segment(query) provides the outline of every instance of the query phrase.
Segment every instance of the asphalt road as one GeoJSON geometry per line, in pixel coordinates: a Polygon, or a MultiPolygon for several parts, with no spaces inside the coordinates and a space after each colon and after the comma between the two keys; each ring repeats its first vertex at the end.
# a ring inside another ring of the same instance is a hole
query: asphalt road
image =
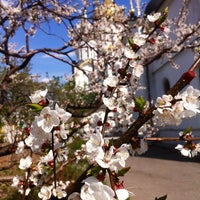
{"type": "Polygon", "coordinates": [[[130,157],[127,163],[127,166],[131,166],[131,170],[125,175],[124,180],[125,187],[134,194],[130,199],[137,200],[155,200],[155,197],[159,197],[167,195],[167,200],[200,200],[200,156],[193,159],[186,158],[180,155],[179,152],[170,148],[165,148],[158,146],[152,145],[148,152],[142,156],[138,157],[130,157]]]}

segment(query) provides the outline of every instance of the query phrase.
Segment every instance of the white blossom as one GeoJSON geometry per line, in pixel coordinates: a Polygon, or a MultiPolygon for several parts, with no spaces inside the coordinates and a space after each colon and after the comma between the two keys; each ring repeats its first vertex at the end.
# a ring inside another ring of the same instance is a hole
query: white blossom
{"type": "Polygon", "coordinates": [[[53,189],[53,193],[54,197],[58,197],[56,198],[61,199],[67,196],[66,190],[65,192],[62,187],[58,186],[57,187],[53,189]]]}
{"type": "Polygon", "coordinates": [[[151,22],[156,22],[154,21],[158,20],[161,15],[161,13],[159,12],[155,13],[152,14],[148,15],[147,14],[147,19],[151,22]]]}
{"type": "Polygon", "coordinates": [[[106,86],[112,87],[116,87],[119,81],[118,77],[116,76],[110,76],[108,77],[103,81],[103,85],[106,86]]]}
{"type": "Polygon", "coordinates": [[[80,195],[78,192],[75,192],[71,194],[70,195],[68,198],[68,200],[81,200],[80,195]]]}
{"type": "Polygon", "coordinates": [[[102,99],[105,106],[111,110],[112,110],[117,107],[117,102],[115,98],[114,97],[108,98],[104,96],[103,95],[102,99]]]}
{"type": "Polygon", "coordinates": [[[52,192],[52,186],[42,186],[39,193],[38,192],[38,197],[43,200],[47,200],[51,198],[52,192]]]}
{"type": "Polygon", "coordinates": [[[140,78],[141,76],[144,72],[144,67],[136,62],[131,62],[130,65],[131,68],[132,66],[132,75],[135,77],[140,78]]]}
{"type": "Polygon", "coordinates": [[[51,134],[45,132],[42,128],[38,126],[37,121],[37,117],[38,119],[37,115],[33,123],[32,124],[30,131],[30,135],[25,139],[25,144],[31,148],[33,152],[37,152],[40,151],[43,144],[48,141],[51,141],[51,134]]]}
{"type": "Polygon", "coordinates": [[[12,181],[13,181],[12,185],[10,186],[14,187],[18,187],[20,182],[20,178],[17,176],[15,176],[12,181]]]}
{"type": "Polygon", "coordinates": [[[65,123],[71,118],[72,114],[68,112],[67,113],[64,109],[60,108],[56,103],[55,108],[56,112],[57,110],[58,116],[59,117],[61,122],[64,123],[65,123]]]}
{"type": "Polygon", "coordinates": [[[86,151],[89,153],[91,153],[97,150],[98,147],[102,147],[104,144],[104,140],[102,134],[99,132],[92,134],[90,138],[86,143],[86,151]]]}
{"type": "Polygon", "coordinates": [[[28,97],[30,98],[32,103],[38,103],[42,101],[43,99],[44,101],[48,91],[47,88],[44,90],[39,90],[35,91],[32,95],[31,93],[31,96],[28,97]]]}
{"type": "Polygon", "coordinates": [[[189,86],[186,90],[186,91],[181,94],[177,95],[177,99],[181,98],[181,99],[183,102],[183,106],[186,110],[191,111],[193,112],[193,116],[197,114],[198,113],[200,113],[199,106],[200,108],[200,103],[199,99],[200,95],[200,90],[194,89],[193,86],[189,86]]]}
{"type": "MultiPolygon", "coordinates": [[[[27,188],[26,188],[25,192],[25,196],[28,196],[31,190],[29,187],[27,188]]],[[[24,188],[21,187],[18,191],[19,191],[19,194],[20,192],[23,196],[24,192],[24,188]]]]}
{"type": "Polygon", "coordinates": [[[59,129],[54,131],[54,134],[59,134],[62,139],[65,140],[68,138],[69,133],[69,129],[66,128],[65,124],[61,124],[59,127],[59,129]]]}
{"type": "Polygon", "coordinates": [[[173,98],[171,95],[162,95],[164,96],[160,97],[157,98],[155,106],[158,108],[166,108],[169,107],[167,108],[171,107],[172,103],[171,105],[171,100],[172,102],[173,98]]]}
{"type": "Polygon", "coordinates": [[[24,141],[20,141],[19,143],[18,141],[16,152],[14,153],[18,154],[22,153],[24,149],[25,143],[24,145],[24,141]]]}
{"type": "Polygon", "coordinates": [[[95,159],[98,164],[99,165],[103,168],[107,169],[108,168],[112,171],[118,172],[118,166],[125,167],[125,162],[129,156],[128,148],[130,147],[124,144],[124,145],[117,149],[113,146],[110,147],[109,150],[105,151],[103,155],[100,156],[95,159]]]}
{"type": "Polygon", "coordinates": [[[49,162],[53,161],[54,157],[53,156],[53,152],[54,151],[50,150],[47,155],[40,158],[40,160],[43,164],[44,163],[48,164],[49,162]]]}
{"type": "Polygon", "coordinates": [[[37,119],[37,125],[43,129],[44,131],[50,133],[53,128],[54,127],[58,126],[60,123],[59,117],[56,111],[55,110],[51,110],[50,107],[47,107],[43,108],[41,112],[39,117],[37,119]]]}
{"type": "Polygon", "coordinates": [[[137,31],[134,35],[133,40],[134,44],[135,44],[140,47],[141,46],[145,44],[146,43],[146,39],[148,35],[145,35],[138,32],[137,31]]]}
{"type": "Polygon", "coordinates": [[[195,144],[192,148],[188,148],[186,144],[186,146],[184,145],[179,144],[174,148],[180,151],[182,155],[190,158],[194,157],[198,155],[199,152],[200,154],[200,142],[199,144],[195,144]]]}
{"type": "Polygon", "coordinates": [[[81,193],[80,194],[81,200],[114,200],[114,192],[109,186],[105,185],[101,182],[96,179],[96,178],[93,177],[89,177],[83,181],[84,183],[84,184],[81,189],[81,193]]]}
{"type": "Polygon", "coordinates": [[[21,158],[20,161],[19,168],[23,170],[27,169],[31,166],[32,162],[32,158],[29,156],[25,157],[27,158],[21,158]]]}
{"type": "Polygon", "coordinates": [[[129,59],[134,59],[136,56],[135,52],[131,49],[127,47],[124,48],[124,53],[125,57],[127,57],[129,59]]]}
{"type": "Polygon", "coordinates": [[[130,196],[128,190],[125,189],[125,188],[122,188],[115,190],[116,196],[117,194],[117,199],[120,200],[126,200],[130,198],[130,196]]]}

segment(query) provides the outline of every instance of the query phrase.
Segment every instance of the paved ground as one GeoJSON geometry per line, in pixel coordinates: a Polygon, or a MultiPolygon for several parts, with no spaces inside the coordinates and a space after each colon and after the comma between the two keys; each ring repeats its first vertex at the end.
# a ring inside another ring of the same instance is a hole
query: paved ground
{"type": "Polygon", "coordinates": [[[131,157],[128,161],[127,166],[131,166],[131,170],[126,174],[125,178],[125,185],[127,189],[135,194],[131,199],[136,200],[155,200],[155,197],[160,197],[166,195],[168,196],[167,200],[200,200],[200,157],[196,157],[195,159],[187,159],[179,154],[179,152],[153,145],[146,154],[141,157],[131,157]]]}

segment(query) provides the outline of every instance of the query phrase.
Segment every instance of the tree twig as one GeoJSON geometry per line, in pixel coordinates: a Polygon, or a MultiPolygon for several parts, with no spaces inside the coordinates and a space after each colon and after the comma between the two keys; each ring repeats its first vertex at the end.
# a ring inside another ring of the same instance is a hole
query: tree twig
{"type": "Polygon", "coordinates": [[[186,139],[182,139],[179,137],[161,137],[163,138],[159,137],[146,137],[148,138],[143,138],[147,141],[195,141],[200,140],[200,137],[186,139]]]}

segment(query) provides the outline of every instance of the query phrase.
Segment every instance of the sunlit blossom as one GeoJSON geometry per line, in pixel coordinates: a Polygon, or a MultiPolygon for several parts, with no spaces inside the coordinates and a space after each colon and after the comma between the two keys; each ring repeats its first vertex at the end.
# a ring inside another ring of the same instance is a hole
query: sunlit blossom
{"type": "Polygon", "coordinates": [[[183,100],[183,105],[186,110],[189,110],[193,112],[194,113],[193,115],[197,114],[195,113],[200,113],[199,107],[200,109],[200,103],[199,99],[200,95],[200,90],[194,89],[193,86],[189,86],[184,92],[178,95],[177,95],[176,99],[181,98],[182,102],[183,100]]]}
{"type": "Polygon", "coordinates": [[[57,187],[53,189],[53,193],[54,197],[58,197],[56,198],[61,199],[67,196],[66,190],[65,192],[62,187],[58,186],[57,187]]]}
{"type": "Polygon", "coordinates": [[[91,152],[96,151],[97,147],[102,147],[104,144],[104,140],[102,134],[99,132],[92,134],[90,138],[86,143],[86,151],[89,153],[93,153],[91,152]]]}
{"type": "Polygon", "coordinates": [[[100,156],[95,159],[98,164],[99,165],[103,168],[108,168],[112,170],[117,172],[119,166],[124,167],[125,167],[125,162],[129,156],[128,148],[130,147],[124,144],[121,147],[117,149],[116,150],[114,146],[112,146],[108,149],[110,150],[105,151],[103,155],[102,154],[100,158],[100,156]]]}
{"type": "Polygon", "coordinates": [[[117,199],[120,200],[126,200],[130,198],[130,196],[128,190],[125,189],[125,188],[122,188],[115,190],[116,196],[117,194],[117,199]]]}
{"type": "Polygon", "coordinates": [[[154,21],[158,20],[161,15],[161,13],[159,12],[155,13],[152,14],[148,15],[147,14],[147,19],[151,22],[156,22],[154,21]]]}
{"type": "Polygon", "coordinates": [[[94,199],[103,200],[114,200],[114,195],[115,195],[113,190],[108,186],[103,184],[103,183],[99,181],[94,177],[89,177],[83,181],[84,183],[83,187],[82,185],[80,196],[82,200],[96,200],[94,199]]]}
{"type": "Polygon", "coordinates": [[[136,56],[135,52],[131,49],[126,47],[125,49],[124,47],[124,55],[129,59],[134,59],[136,56]]]}
{"type": "Polygon", "coordinates": [[[70,195],[68,198],[68,200],[81,200],[80,195],[78,192],[75,192],[71,194],[70,195]]]}
{"type": "Polygon", "coordinates": [[[200,143],[196,144],[193,144],[191,148],[191,145],[187,146],[189,145],[185,145],[179,144],[174,148],[180,151],[182,155],[190,158],[194,157],[198,155],[199,152],[200,154],[200,143]]]}
{"type": "Polygon", "coordinates": [[[23,152],[25,146],[24,141],[20,141],[19,143],[18,141],[16,152],[16,154],[19,154],[23,152]]]}
{"type": "Polygon", "coordinates": [[[38,192],[38,197],[43,200],[47,200],[51,198],[52,192],[52,186],[42,186],[39,193],[38,192]]]}
{"type": "Polygon", "coordinates": [[[103,95],[102,99],[105,106],[111,110],[112,110],[117,107],[117,102],[115,98],[114,97],[108,98],[104,96],[103,95]]]}
{"type": "Polygon", "coordinates": [[[104,80],[103,85],[106,86],[112,87],[116,87],[119,81],[119,78],[116,76],[112,76],[108,77],[104,80]]]}
{"type": "Polygon", "coordinates": [[[145,44],[146,42],[146,37],[147,39],[148,35],[138,33],[137,31],[134,35],[133,40],[134,44],[138,45],[139,47],[145,44]]]}
{"type": "MultiPolygon", "coordinates": [[[[13,177],[12,187],[18,187],[20,193],[27,195],[30,191],[29,182],[33,185],[42,187],[38,194],[39,199],[47,200],[52,198],[61,199],[67,197],[67,183],[55,182],[48,187],[43,184],[43,178],[49,178],[53,173],[47,173],[53,168],[59,170],[66,165],[69,153],[68,144],[76,140],[76,136],[85,139],[83,146],[74,153],[77,162],[81,159],[87,159],[89,163],[99,167],[104,172],[110,171],[118,173],[120,167],[125,168],[131,146],[124,144],[117,148],[110,143],[105,141],[103,135],[115,133],[120,134],[126,132],[135,120],[134,110],[136,103],[133,99],[140,84],[138,80],[144,72],[143,64],[148,63],[162,50],[169,49],[166,53],[171,52],[172,46],[181,51],[181,37],[191,36],[191,30],[195,32],[195,27],[183,27],[179,25],[180,29],[177,41],[172,42],[169,37],[169,28],[164,26],[155,27],[156,31],[150,26],[160,18],[160,13],[151,14],[143,21],[139,18],[133,22],[123,14],[122,9],[113,3],[106,7],[104,2],[101,9],[94,10],[94,20],[87,18],[87,10],[74,29],[67,28],[70,36],[70,42],[65,44],[62,50],[52,56],[64,55],[66,59],[70,58],[64,49],[69,46],[77,50],[78,60],[77,64],[71,59],[73,65],[81,71],[88,81],[83,87],[100,95],[101,110],[93,114],[87,113],[87,118],[76,120],[73,125],[67,123],[73,115],[54,102],[50,102],[49,107],[44,107],[39,115],[35,117],[28,135],[18,132],[15,126],[7,127],[7,142],[12,143],[18,140],[19,133],[23,141],[18,143],[16,153],[23,153],[25,145],[33,152],[39,152],[41,156],[36,164],[32,164],[32,158],[28,156],[20,159],[19,169],[30,171],[25,174],[26,182],[18,177],[13,177]],[[70,135],[71,131],[78,130],[78,134],[70,135]],[[154,42],[145,44],[152,38],[154,42]]],[[[61,16],[77,16],[72,14],[76,11],[82,14],[83,10],[71,6],[60,4],[56,1],[48,1],[50,11],[43,9],[37,11],[37,5],[33,10],[30,3],[30,13],[24,12],[23,4],[13,8],[13,4],[2,0],[2,15],[5,21],[5,37],[3,41],[2,52],[7,52],[6,63],[12,61],[12,54],[16,60],[16,65],[22,60],[36,52],[28,48],[28,45],[17,50],[17,43],[6,44],[5,38],[13,37],[13,35],[6,35],[13,30],[18,30],[23,23],[26,34],[27,45],[29,36],[35,34],[36,28],[40,27],[40,23],[51,18],[58,24],[64,22],[61,16]],[[21,15],[24,23],[17,22],[21,15]],[[26,27],[26,17],[28,21],[28,27],[26,27]],[[28,15],[23,17],[23,13],[28,15]]],[[[190,86],[184,92],[179,94],[174,98],[170,95],[164,95],[156,99],[153,122],[156,126],[173,125],[180,125],[183,118],[192,117],[200,113],[200,91],[190,86]]],[[[115,192],[107,185],[92,176],[85,179],[79,193],[72,193],[68,199],[75,200],[115,200],[125,200],[129,199],[129,193],[124,187],[115,189],[115,192]]],[[[180,151],[183,156],[195,157],[200,151],[200,144],[196,144],[191,141],[187,141],[184,145],[177,145],[176,149],[180,151]]],[[[46,101],[47,89],[43,90],[38,90],[30,96],[31,103],[37,104],[46,101]]],[[[139,148],[131,150],[136,154],[141,154],[147,151],[148,146],[145,140],[141,138],[139,148]]],[[[75,103],[82,106],[81,97],[85,98],[85,90],[81,90],[82,95],[75,103]]],[[[36,53],[47,51],[44,53],[55,52],[44,48],[41,52],[39,48],[36,53]]],[[[87,1],[83,0],[84,10],[88,6],[87,1]]],[[[143,129],[138,132],[144,132],[148,129],[143,129]]],[[[139,117],[146,115],[141,112],[139,117]]],[[[182,44],[192,44],[187,41],[182,44]]],[[[75,86],[75,91],[79,92],[75,86]]],[[[95,109],[99,109],[98,104],[95,109]]]]}
{"type": "Polygon", "coordinates": [[[40,160],[42,163],[46,163],[47,164],[52,161],[54,160],[52,159],[54,159],[52,150],[50,150],[47,155],[40,158],[40,160]]]}
{"type": "Polygon", "coordinates": [[[52,110],[48,107],[44,107],[46,108],[43,108],[41,112],[39,117],[37,118],[37,122],[38,126],[42,128],[45,132],[51,132],[52,128],[58,126],[60,123],[59,117],[56,111],[54,110],[52,110]]]}
{"type": "Polygon", "coordinates": [[[48,91],[47,88],[44,90],[39,90],[35,91],[32,95],[31,93],[31,96],[28,97],[30,98],[32,103],[38,103],[42,101],[43,99],[44,101],[48,91]]]}
{"type": "Polygon", "coordinates": [[[71,118],[72,114],[68,112],[67,112],[62,108],[60,108],[56,103],[55,108],[56,112],[57,110],[58,116],[59,117],[61,122],[64,123],[65,123],[71,118]]]}
{"type": "Polygon", "coordinates": [[[32,158],[29,156],[25,157],[27,158],[21,158],[20,161],[19,168],[23,170],[27,169],[31,166],[32,162],[32,158]]]}
{"type": "Polygon", "coordinates": [[[10,186],[14,187],[18,187],[20,182],[20,178],[17,176],[15,176],[12,181],[13,181],[12,185],[10,186]]]}

